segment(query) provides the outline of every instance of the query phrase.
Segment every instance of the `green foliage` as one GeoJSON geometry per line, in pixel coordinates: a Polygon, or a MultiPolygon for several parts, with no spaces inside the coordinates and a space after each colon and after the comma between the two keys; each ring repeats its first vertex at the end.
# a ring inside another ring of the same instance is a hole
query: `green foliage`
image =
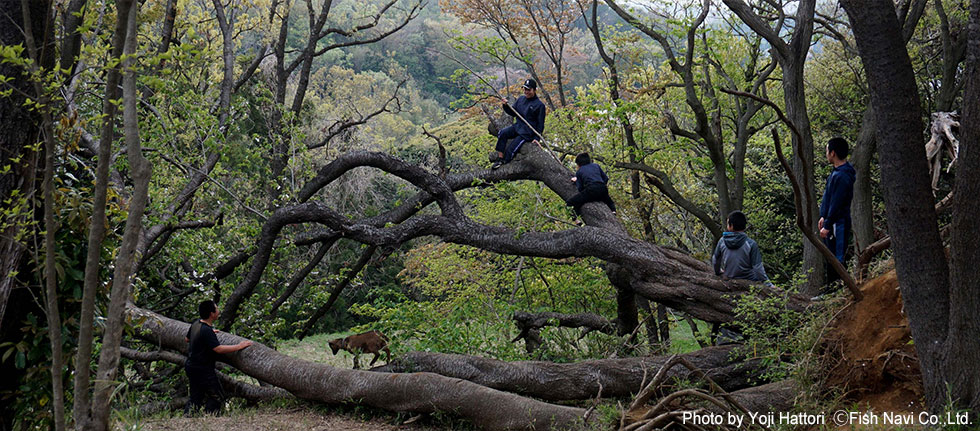
{"type": "Polygon", "coordinates": [[[788,295],[767,296],[761,286],[753,286],[747,295],[743,295],[736,300],[735,314],[736,326],[746,338],[745,345],[735,353],[741,357],[761,359],[766,369],[762,379],[769,381],[775,381],[792,378],[802,382],[812,382],[816,364],[812,361],[813,347],[823,334],[823,330],[831,315],[826,310],[815,308],[803,313],[787,309],[788,295]]]}

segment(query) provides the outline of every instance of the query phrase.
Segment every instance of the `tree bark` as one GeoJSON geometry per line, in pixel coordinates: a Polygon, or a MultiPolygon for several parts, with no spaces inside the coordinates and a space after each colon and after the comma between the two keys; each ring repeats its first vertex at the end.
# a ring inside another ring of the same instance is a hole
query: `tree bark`
{"type": "MultiPolygon", "coordinates": [[[[507,362],[472,356],[424,352],[411,352],[385,365],[370,370],[391,373],[427,372],[470,381],[487,387],[552,401],[581,400],[594,398],[600,394],[604,397],[624,397],[637,393],[642,387],[644,380],[649,381],[671,356],[636,357],[587,361],[565,364],[540,361],[507,362]]],[[[699,368],[726,390],[734,390],[751,386],[753,382],[758,380],[765,367],[759,360],[740,361],[732,359],[735,346],[720,346],[702,349],[682,356],[699,368]]],[[[685,367],[673,367],[669,372],[669,377],[675,377],[682,380],[691,378],[694,374],[685,367]]]]}
{"type": "Polygon", "coordinates": [[[92,214],[89,225],[81,307],[79,323],[78,348],[75,358],[74,397],[72,413],[76,429],[87,429],[90,418],[91,395],[90,393],[91,367],[94,337],[95,300],[96,294],[102,283],[99,274],[101,268],[100,261],[107,224],[106,209],[109,174],[118,108],[115,102],[119,97],[119,84],[121,80],[121,70],[118,63],[123,53],[126,31],[126,20],[120,16],[117,20],[112,41],[111,59],[117,65],[109,69],[106,76],[105,94],[103,98],[103,124],[101,129],[98,149],[92,214]]]}
{"type": "MultiPolygon", "coordinates": [[[[395,411],[414,412],[451,412],[471,421],[480,428],[491,430],[518,430],[574,429],[582,426],[585,409],[555,405],[488,388],[471,382],[430,373],[393,374],[335,368],[322,364],[308,362],[283,355],[257,342],[245,350],[225,355],[223,359],[252,377],[282,388],[301,398],[333,404],[355,401],[359,404],[395,411]]],[[[169,349],[185,351],[187,346],[184,337],[189,325],[139,308],[129,307],[129,314],[147,341],[169,349]]],[[[223,332],[216,335],[223,344],[239,343],[243,338],[223,332]]]]}
{"type": "MultiPolygon", "coordinates": [[[[729,394],[743,407],[749,412],[784,412],[789,411],[793,408],[795,398],[799,395],[800,389],[796,383],[791,380],[786,380],[775,382],[738,390],[729,394]]],[[[715,406],[711,405],[708,409],[716,412],[720,412],[715,406]]]]}
{"type": "MultiPolygon", "coordinates": [[[[806,50],[797,62],[789,61],[782,62],[784,98],[787,116],[798,128],[802,137],[792,136],[794,156],[792,165],[794,173],[801,183],[803,196],[802,207],[807,225],[815,227],[819,214],[816,198],[814,179],[811,173],[814,165],[814,145],[805,100],[803,73],[806,50]]],[[[822,289],[826,275],[824,269],[825,258],[811,242],[803,241],[803,273],[809,273],[806,284],[802,289],[803,295],[816,295],[822,289]]],[[[811,5],[810,14],[810,25],[812,28],[812,15],[813,11],[811,5]]],[[[809,37],[805,45],[809,47],[809,37]]]]}
{"type": "Polygon", "coordinates": [[[865,111],[855,144],[851,161],[857,173],[854,185],[851,210],[852,226],[855,242],[855,249],[860,253],[874,242],[873,199],[873,193],[871,185],[872,179],[870,168],[872,157],[876,149],[876,128],[873,108],[869,105],[865,111]]]}
{"type": "Polygon", "coordinates": [[[842,3],[850,19],[869,84],[878,126],[879,156],[889,232],[892,238],[897,272],[904,304],[922,370],[926,401],[930,410],[937,413],[943,409],[946,392],[943,370],[944,348],[947,338],[950,313],[950,278],[943,245],[940,238],[922,139],[922,124],[916,83],[911,63],[902,38],[902,32],[892,2],[885,0],[846,0],[842,3]]]}
{"type": "Polygon", "coordinates": [[[971,410],[971,418],[980,414],[980,368],[975,365],[980,362],[980,344],[968,340],[976,340],[980,333],[980,322],[975,316],[980,307],[980,302],[976,290],[977,282],[980,278],[980,250],[975,243],[980,236],[980,226],[975,218],[980,211],[980,200],[976,199],[980,191],[980,89],[980,1],[973,1],[970,8],[968,51],[964,76],[965,86],[961,124],[962,142],[954,189],[954,209],[951,227],[950,251],[949,332],[946,342],[945,375],[949,383],[953,407],[971,410]]]}
{"type": "MultiPolygon", "coordinates": [[[[63,370],[64,362],[62,343],[61,318],[58,303],[58,284],[55,259],[56,253],[55,235],[57,228],[54,213],[54,163],[55,141],[52,113],[53,103],[41,82],[34,80],[34,101],[38,103],[35,108],[41,111],[41,132],[43,143],[43,153],[44,164],[42,185],[44,237],[43,241],[44,260],[37,267],[37,274],[45,283],[45,310],[48,326],[48,335],[51,352],[50,370],[52,391],[52,410],[55,431],[63,431],[66,425],[65,418],[63,370]]],[[[21,0],[24,37],[27,52],[32,61],[30,71],[38,77],[55,63],[49,42],[53,35],[51,28],[52,19],[50,5],[44,2],[32,12],[30,1],[21,0]],[[42,16],[39,20],[43,27],[39,33],[34,32],[35,21],[31,16],[42,16]],[[36,34],[40,34],[41,48],[37,43],[36,34]]]]}
{"type": "Polygon", "coordinates": [[[151,172],[149,162],[143,157],[140,142],[137,106],[136,79],[135,71],[130,68],[134,63],[137,46],[137,26],[139,3],[134,1],[121,1],[117,3],[119,20],[125,22],[126,33],[123,53],[127,55],[121,66],[126,72],[123,78],[124,133],[127,146],[127,153],[134,189],[129,203],[128,214],[121,245],[116,259],[109,304],[106,311],[107,321],[103,339],[92,408],[91,429],[101,431],[109,428],[110,403],[112,390],[118,367],[126,304],[130,300],[133,271],[136,261],[136,250],[141,234],[142,222],[148,198],[148,189],[151,172]]]}

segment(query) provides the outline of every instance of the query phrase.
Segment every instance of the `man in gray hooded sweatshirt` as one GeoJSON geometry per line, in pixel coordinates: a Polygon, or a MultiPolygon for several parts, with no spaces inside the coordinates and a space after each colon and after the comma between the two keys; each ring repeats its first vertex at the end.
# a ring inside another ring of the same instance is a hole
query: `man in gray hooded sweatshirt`
{"type": "Polygon", "coordinates": [[[712,256],[712,262],[716,275],[722,275],[727,279],[743,279],[762,282],[769,281],[763,266],[760,250],[756,242],[748,237],[744,232],[747,225],[746,215],[739,211],[733,211],[728,217],[727,230],[719,241],[712,256]]]}

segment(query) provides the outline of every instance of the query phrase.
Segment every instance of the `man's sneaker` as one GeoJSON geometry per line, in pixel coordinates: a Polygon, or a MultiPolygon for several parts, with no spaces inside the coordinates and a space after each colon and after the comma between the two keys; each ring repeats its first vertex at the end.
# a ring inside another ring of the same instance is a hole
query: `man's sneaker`
{"type": "Polygon", "coordinates": [[[501,158],[498,153],[497,151],[490,151],[488,155],[488,158],[491,163],[496,162],[501,160],[501,158]]]}
{"type": "Polygon", "coordinates": [[[495,170],[499,168],[504,164],[502,161],[498,160],[494,162],[491,167],[492,170],[495,170]]]}

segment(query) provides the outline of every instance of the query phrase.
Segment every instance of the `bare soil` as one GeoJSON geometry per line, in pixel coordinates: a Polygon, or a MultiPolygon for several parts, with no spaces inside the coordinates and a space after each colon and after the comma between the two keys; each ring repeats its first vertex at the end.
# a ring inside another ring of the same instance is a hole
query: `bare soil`
{"type": "Polygon", "coordinates": [[[825,340],[825,352],[831,369],[825,385],[829,388],[843,390],[845,400],[852,401],[858,405],[879,412],[917,412],[925,410],[923,403],[923,390],[918,359],[912,342],[907,318],[903,313],[902,300],[895,271],[892,270],[879,277],[864,283],[861,289],[865,296],[864,300],[848,305],[831,324],[832,328],[825,340]]]}

